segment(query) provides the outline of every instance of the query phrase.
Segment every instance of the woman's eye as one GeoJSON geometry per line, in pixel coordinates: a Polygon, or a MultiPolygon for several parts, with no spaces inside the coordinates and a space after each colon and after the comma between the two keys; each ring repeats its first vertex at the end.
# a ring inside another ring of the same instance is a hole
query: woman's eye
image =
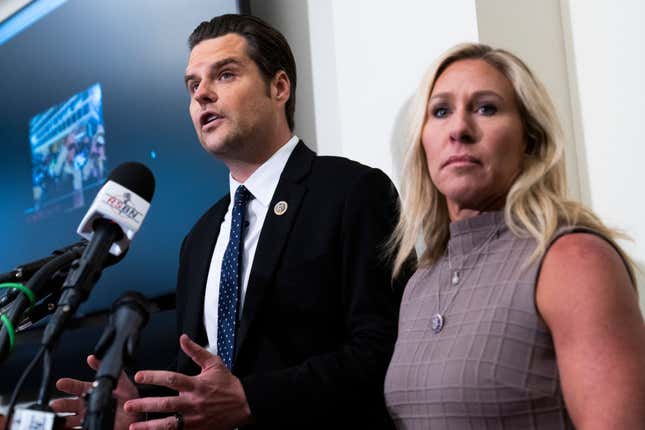
{"type": "Polygon", "coordinates": [[[447,108],[439,106],[432,109],[432,115],[436,118],[443,118],[447,116],[449,112],[447,108]]]}
{"type": "Polygon", "coordinates": [[[488,115],[486,116],[494,115],[497,111],[497,107],[491,104],[485,104],[483,105],[482,105],[477,108],[477,112],[483,115],[488,115]]]}

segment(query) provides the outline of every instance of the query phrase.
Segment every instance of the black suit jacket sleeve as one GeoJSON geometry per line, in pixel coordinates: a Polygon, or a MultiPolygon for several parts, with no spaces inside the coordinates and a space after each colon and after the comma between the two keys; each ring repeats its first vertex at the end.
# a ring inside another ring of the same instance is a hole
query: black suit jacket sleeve
{"type": "MultiPolygon", "coordinates": [[[[349,183],[343,185],[347,187],[336,227],[340,249],[334,261],[341,286],[327,286],[338,290],[342,309],[340,319],[330,324],[329,332],[343,333],[337,349],[310,356],[299,364],[275,371],[251,373],[241,379],[252,413],[262,427],[280,425],[288,427],[299,422],[303,428],[314,428],[323,423],[338,422],[340,415],[347,416],[350,422],[355,421],[363,427],[371,422],[378,423],[377,428],[382,428],[389,421],[383,405],[383,379],[395,343],[398,305],[391,282],[391,261],[387,258],[384,246],[392,231],[397,218],[398,196],[389,178],[379,170],[366,168],[349,183]]],[[[323,227],[321,234],[329,234],[328,230],[323,227]]],[[[343,427],[349,422],[345,419],[343,427]]]]}

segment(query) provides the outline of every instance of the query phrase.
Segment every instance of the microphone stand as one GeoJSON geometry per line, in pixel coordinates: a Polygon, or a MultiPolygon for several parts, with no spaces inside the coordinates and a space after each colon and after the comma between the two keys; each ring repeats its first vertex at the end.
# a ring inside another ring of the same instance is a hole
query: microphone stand
{"type": "Polygon", "coordinates": [[[91,391],[86,397],[86,413],[82,429],[99,430],[112,430],[114,427],[114,423],[116,411],[116,400],[112,394],[116,384],[109,378],[103,377],[98,379],[93,383],[91,391]]]}
{"type": "Polygon", "coordinates": [[[123,233],[118,225],[105,219],[99,218],[94,224],[94,235],[79,259],[74,262],[62,287],[62,293],[56,311],[45,328],[41,344],[48,349],[53,350],[68,321],[72,318],[81,303],[85,301],[101,274],[104,263],[108,256],[108,252],[113,243],[117,241],[123,233]]]}
{"type": "Polygon", "coordinates": [[[109,323],[95,349],[95,355],[102,360],[96,374],[95,380],[90,391],[86,396],[86,409],[85,418],[82,425],[84,430],[113,430],[116,410],[116,401],[111,393],[116,387],[125,363],[131,362],[133,360],[141,329],[147,324],[149,318],[150,306],[148,302],[140,293],[132,292],[125,292],[113,305],[109,323]]]}

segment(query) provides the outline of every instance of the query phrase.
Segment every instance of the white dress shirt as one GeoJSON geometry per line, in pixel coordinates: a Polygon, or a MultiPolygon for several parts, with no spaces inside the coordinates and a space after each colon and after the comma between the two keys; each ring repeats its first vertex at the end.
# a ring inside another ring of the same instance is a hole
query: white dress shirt
{"type": "MultiPolygon", "coordinates": [[[[241,266],[241,278],[240,307],[237,312],[240,320],[244,302],[249,278],[261,230],[281,174],[287,162],[299,139],[295,134],[290,140],[277,151],[252,174],[243,184],[254,197],[246,205],[245,220],[248,226],[244,228],[243,248],[241,266]]],[[[218,308],[218,302],[220,283],[221,265],[229,239],[234,198],[237,187],[242,184],[233,179],[229,173],[230,202],[219,232],[212,257],[207,280],[204,303],[204,323],[209,344],[207,348],[212,354],[217,354],[218,308]]]]}

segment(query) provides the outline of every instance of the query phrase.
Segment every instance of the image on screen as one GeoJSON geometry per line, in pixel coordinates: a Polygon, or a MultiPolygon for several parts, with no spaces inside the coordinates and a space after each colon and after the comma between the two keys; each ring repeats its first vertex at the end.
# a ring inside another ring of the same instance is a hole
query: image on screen
{"type": "Polygon", "coordinates": [[[106,147],[102,108],[102,91],[101,84],[97,83],[83,91],[31,118],[29,122],[29,141],[31,153],[33,204],[26,212],[34,218],[40,218],[52,213],[71,210],[84,206],[86,201],[85,192],[102,184],[105,178],[107,169],[106,147]]]}

